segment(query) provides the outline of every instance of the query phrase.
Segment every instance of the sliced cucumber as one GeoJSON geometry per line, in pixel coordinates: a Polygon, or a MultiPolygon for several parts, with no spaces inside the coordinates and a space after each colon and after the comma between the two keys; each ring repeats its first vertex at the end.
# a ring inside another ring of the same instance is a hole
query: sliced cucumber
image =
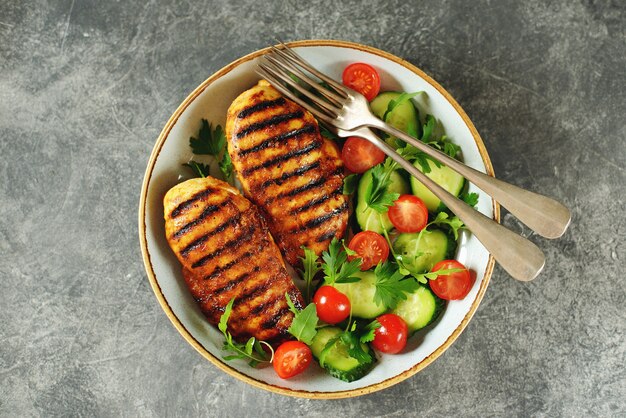
{"type": "Polygon", "coordinates": [[[376,276],[373,271],[365,271],[354,274],[354,276],[359,277],[361,281],[350,283],[339,283],[335,284],[336,289],[345,294],[350,301],[353,316],[366,319],[374,318],[384,313],[386,309],[385,305],[380,305],[374,302],[374,295],[376,291],[376,276]]]}
{"type": "Polygon", "coordinates": [[[393,245],[395,253],[403,256],[403,262],[410,271],[416,273],[422,273],[430,271],[435,264],[452,256],[456,246],[455,241],[450,238],[444,231],[437,229],[431,229],[418,233],[405,233],[399,234],[393,245]]]}
{"type": "MultiPolygon", "coordinates": [[[[432,160],[428,159],[427,161],[430,168],[430,172],[424,174],[443,188],[455,196],[458,196],[461,192],[465,183],[465,178],[446,166],[442,164],[438,168],[432,160]]],[[[410,177],[412,193],[422,199],[429,211],[434,212],[441,210],[441,202],[426,186],[414,177],[410,177]]],[[[421,164],[415,163],[416,168],[423,172],[421,164]]]]}
{"type": "MultiPolygon", "coordinates": [[[[361,344],[362,348],[371,355],[371,361],[365,363],[359,362],[356,358],[351,357],[345,344],[337,339],[329,349],[324,359],[323,368],[328,371],[330,375],[344,381],[349,382],[359,379],[365,375],[372,368],[375,363],[375,356],[367,344],[361,344]]],[[[330,340],[338,336],[343,331],[337,327],[326,327],[318,330],[314,338],[310,347],[313,355],[318,359],[326,347],[330,340]]]]}
{"type": "MultiPolygon", "coordinates": [[[[396,128],[408,133],[412,123],[418,137],[421,137],[421,125],[419,119],[419,112],[411,100],[407,100],[393,109],[387,116],[385,121],[396,128]]],[[[380,94],[370,103],[370,107],[373,113],[378,117],[382,119],[388,107],[390,101],[398,98],[403,93],[397,92],[385,92],[380,94]]],[[[391,136],[386,139],[386,143],[398,149],[402,144],[396,137],[391,136]]]]}
{"type": "Polygon", "coordinates": [[[445,306],[445,302],[439,298],[426,286],[420,286],[415,292],[407,295],[407,299],[400,302],[393,311],[393,313],[403,318],[407,324],[410,333],[425,327],[434,321],[439,315],[445,306]]]}
{"type": "MultiPolygon", "coordinates": [[[[357,203],[355,211],[358,223],[361,229],[365,231],[373,231],[382,234],[384,230],[389,231],[393,226],[386,213],[380,214],[366,205],[365,198],[365,194],[372,181],[372,176],[370,171],[366,171],[362,176],[359,183],[357,193],[357,203]]],[[[391,193],[407,194],[411,191],[406,180],[397,172],[393,172],[390,176],[391,182],[387,190],[391,193]]]]}

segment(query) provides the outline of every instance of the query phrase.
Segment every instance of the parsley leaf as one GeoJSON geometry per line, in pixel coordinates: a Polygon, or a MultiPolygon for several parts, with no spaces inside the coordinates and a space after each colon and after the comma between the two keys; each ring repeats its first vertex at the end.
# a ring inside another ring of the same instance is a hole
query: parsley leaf
{"type": "Polygon", "coordinates": [[[391,183],[390,176],[394,170],[385,169],[385,165],[376,165],[369,171],[372,178],[371,182],[368,186],[365,193],[365,201],[368,207],[369,207],[380,213],[385,213],[388,209],[399,197],[399,193],[388,193],[388,187],[391,183]]]}
{"type": "Polygon", "coordinates": [[[426,279],[432,280],[436,280],[439,275],[448,275],[453,273],[465,271],[463,269],[455,268],[457,269],[454,268],[450,269],[443,269],[433,272],[433,271],[425,273],[424,273],[414,276],[424,284],[428,281],[426,279]]]}
{"type": "Polygon", "coordinates": [[[421,140],[424,142],[429,142],[429,140],[433,132],[436,125],[436,120],[432,115],[428,114],[427,116],[426,114],[425,122],[423,126],[423,131],[421,140]]]}
{"type": "Polygon", "coordinates": [[[316,311],[316,306],[313,302],[306,306],[303,310],[299,311],[294,305],[288,294],[286,292],[285,295],[290,311],[294,313],[294,317],[288,331],[291,334],[297,339],[305,344],[310,345],[317,332],[316,328],[319,320],[316,311]]]}
{"type": "Polygon", "coordinates": [[[411,277],[407,278],[395,267],[390,262],[379,263],[375,269],[376,281],[376,290],[374,296],[374,302],[378,304],[382,304],[390,309],[394,309],[401,300],[407,299],[405,293],[412,293],[416,291],[419,286],[418,282],[411,277]]]}
{"type": "MultiPolygon", "coordinates": [[[[201,119],[202,125],[198,134],[198,138],[190,137],[189,144],[192,150],[195,155],[210,155],[216,158],[221,172],[225,180],[232,184],[233,176],[233,168],[231,159],[226,146],[227,142],[225,133],[220,124],[213,129],[211,124],[205,119],[201,119]]],[[[183,165],[190,167],[195,174],[201,177],[205,177],[209,175],[210,169],[209,165],[196,162],[192,160],[188,163],[183,165]]]]}
{"type": "Polygon", "coordinates": [[[328,250],[322,253],[322,258],[324,262],[322,268],[325,274],[324,279],[325,284],[332,285],[336,283],[343,283],[356,282],[360,280],[359,278],[354,276],[354,274],[360,271],[361,260],[360,258],[356,258],[351,261],[347,261],[348,257],[344,247],[340,241],[335,238],[334,237],[329,246],[328,250]]]}
{"type": "Polygon", "coordinates": [[[208,176],[210,172],[210,166],[207,164],[203,164],[192,160],[187,163],[183,164],[185,166],[191,168],[192,171],[199,177],[200,177],[204,178],[208,176]]]}
{"type": "Polygon", "coordinates": [[[199,155],[209,155],[216,156],[221,152],[225,145],[226,141],[225,135],[220,125],[218,125],[213,131],[211,124],[206,119],[202,119],[202,125],[198,134],[198,138],[190,137],[189,144],[194,154],[199,155]]]}
{"type": "Polygon", "coordinates": [[[361,343],[365,343],[373,341],[375,337],[375,330],[381,327],[381,325],[378,320],[374,320],[368,324],[364,327],[364,332],[360,337],[360,341],[361,343]]]}
{"type": "Polygon", "coordinates": [[[478,202],[479,196],[478,194],[474,192],[469,192],[471,193],[463,193],[461,197],[463,201],[469,205],[469,206],[476,207],[476,206],[478,202]]]}
{"type": "Polygon", "coordinates": [[[347,349],[348,354],[355,359],[360,363],[367,363],[372,361],[372,357],[367,348],[363,348],[359,333],[357,331],[357,323],[354,321],[349,331],[345,331],[339,335],[339,341],[344,344],[347,349]]]}
{"type": "Polygon", "coordinates": [[[349,195],[353,194],[356,189],[357,186],[360,178],[359,174],[350,174],[344,178],[343,194],[345,195],[349,195]]]}
{"type": "Polygon", "coordinates": [[[219,162],[219,167],[223,174],[225,179],[230,183],[232,183],[233,169],[232,161],[230,155],[225,147],[222,158],[219,162]]]}
{"type": "Polygon", "coordinates": [[[244,344],[239,343],[234,340],[231,333],[227,329],[227,322],[232,312],[232,308],[234,301],[233,297],[226,306],[224,312],[221,316],[217,327],[221,331],[225,338],[222,350],[229,351],[233,354],[223,356],[224,360],[244,359],[248,359],[248,364],[252,367],[256,367],[258,364],[271,361],[273,357],[273,349],[267,342],[257,340],[253,336],[244,344]],[[261,345],[268,347],[272,353],[271,358],[261,345]]]}
{"type": "Polygon", "coordinates": [[[385,121],[387,120],[387,116],[397,107],[412,98],[421,93],[420,91],[412,93],[407,93],[405,92],[400,94],[397,98],[390,101],[384,114],[383,115],[382,120],[385,121]]]}
{"type": "MultiPolygon", "coordinates": [[[[448,226],[451,232],[453,233],[455,240],[458,240],[458,233],[459,229],[464,228],[464,223],[456,216],[451,217],[445,212],[439,212],[434,220],[430,222],[427,226],[433,225],[437,225],[439,226],[444,225],[448,226]]],[[[423,229],[426,230],[426,228],[423,229]]]]}
{"type": "Polygon", "coordinates": [[[310,302],[311,297],[311,293],[313,285],[312,283],[316,275],[322,268],[318,260],[317,254],[312,250],[303,246],[304,253],[304,257],[299,257],[302,261],[303,269],[299,271],[302,277],[305,282],[305,295],[304,295],[306,303],[310,302]]]}

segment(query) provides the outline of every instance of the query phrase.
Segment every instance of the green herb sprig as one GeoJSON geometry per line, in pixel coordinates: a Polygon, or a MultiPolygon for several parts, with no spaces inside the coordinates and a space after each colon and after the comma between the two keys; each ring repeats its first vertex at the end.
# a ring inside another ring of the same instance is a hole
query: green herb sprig
{"type": "Polygon", "coordinates": [[[270,344],[264,341],[252,337],[244,344],[239,343],[234,340],[231,333],[227,329],[227,323],[232,311],[234,301],[233,297],[226,306],[224,312],[221,317],[217,328],[221,331],[225,338],[223,350],[231,352],[232,354],[223,356],[224,360],[230,361],[236,359],[247,359],[250,366],[255,367],[262,363],[270,363],[273,359],[274,351],[270,344]],[[269,348],[271,355],[264,350],[263,346],[269,348]]]}

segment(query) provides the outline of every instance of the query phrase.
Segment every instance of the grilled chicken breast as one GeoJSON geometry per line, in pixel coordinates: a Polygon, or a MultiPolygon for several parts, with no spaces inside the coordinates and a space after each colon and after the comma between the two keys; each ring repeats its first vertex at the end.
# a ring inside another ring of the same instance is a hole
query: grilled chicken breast
{"type": "Polygon", "coordinates": [[[327,249],[330,242],[334,237],[341,238],[346,230],[348,215],[348,198],[342,193],[344,174],[343,164],[337,148],[332,142],[321,137],[317,122],[310,113],[297,104],[285,98],[263,79],[258,84],[235,99],[228,110],[226,128],[228,147],[234,169],[247,197],[258,205],[267,220],[271,232],[287,261],[294,266],[299,264],[298,257],[303,255],[302,245],[310,248],[318,254],[327,249]]]}
{"type": "Polygon", "coordinates": [[[287,330],[293,318],[286,301],[285,293],[289,294],[297,307],[303,308],[302,295],[293,283],[280,252],[269,232],[265,222],[255,206],[234,188],[222,181],[208,177],[188,180],[172,188],[164,197],[164,209],[166,237],[170,246],[183,266],[183,275],[191,293],[210,322],[217,325],[229,301],[235,298],[228,326],[235,339],[242,341],[252,336],[275,345],[289,338],[287,330]]]}

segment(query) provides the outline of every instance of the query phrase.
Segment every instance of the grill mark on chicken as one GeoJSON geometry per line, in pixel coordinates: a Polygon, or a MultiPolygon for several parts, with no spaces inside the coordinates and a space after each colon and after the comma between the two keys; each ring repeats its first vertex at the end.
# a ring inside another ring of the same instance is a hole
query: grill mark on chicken
{"type": "Polygon", "coordinates": [[[233,218],[229,219],[221,224],[211,231],[205,234],[192,242],[180,251],[180,253],[183,257],[187,257],[188,253],[194,250],[201,245],[207,241],[212,236],[222,232],[227,228],[238,223],[241,218],[241,214],[237,213],[233,218]]]}
{"type": "Polygon", "coordinates": [[[236,298],[234,302],[234,306],[237,305],[244,304],[249,301],[253,299],[266,291],[271,285],[270,281],[264,280],[263,282],[252,288],[243,294],[236,298]]]}
{"type": "Polygon", "coordinates": [[[335,231],[330,231],[316,238],[316,242],[320,243],[330,239],[334,237],[335,235],[335,231]]]}
{"type": "Polygon", "coordinates": [[[171,219],[175,218],[179,216],[188,209],[196,202],[203,199],[215,191],[211,188],[207,188],[207,189],[200,192],[196,194],[187,200],[179,204],[171,213],[171,219]]]}
{"type": "Polygon", "coordinates": [[[214,289],[214,296],[217,296],[224,292],[231,290],[238,285],[248,278],[252,274],[257,273],[261,270],[261,266],[255,266],[252,270],[243,273],[237,277],[228,281],[225,285],[220,288],[214,289]]]}
{"type": "Polygon", "coordinates": [[[314,207],[318,206],[322,204],[333,197],[337,195],[342,194],[343,190],[343,185],[341,185],[330,193],[313,199],[301,206],[293,209],[290,211],[290,215],[296,215],[300,213],[304,212],[314,207]]]}
{"type": "Polygon", "coordinates": [[[220,274],[228,270],[238,263],[245,260],[261,250],[261,246],[255,251],[248,251],[244,253],[239,257],[229,262],[223,266],[219,266],[214,269],[212,273],[204,277],[203,280],[210,280],[216,277],[220,274]]]}
{"type": "Polygon", "coordinates": [[[243,157],[243,156],[263,150],[279,142],[285,141],[291,139],[296,139],[303,135],[307,134],[311,134],[315,132],[315,125],[309,124],[301,128],[274,136],[269,138],[258,144],[250,148],[238,150],[238,154],[243,157]]]}
{"type": "Polygon", "coordinates": [[[263,329],[269,329],[274,328],[283,316],[284,315],[289,311],[289,307],[284,307],[279,310],[270,318],[261,323],[260,327],[263,329]]]}
{"type": "Polygon", "coordinates": [[[212,259],[220,255],[224,252],[235,246],[243,244],[251,240],[256,230],[256,226],[252,225],[238,236],[222,245],[220,248],[211,253],[204,256],[192,264],[192,268],[196,268],[202,266],[212,259]]]}
{"type": "Polygon", "coordinates": [[[260,111],[271,109],[271,108],[281,106],[285,104],[285,99],[282,97],[274,100],[264,101],[251,106],[244,109],[239,112],[237,116],[240,120],[260,111]]]}
{"type": "Polygon", "coordinates": [[[249,175],[260,169],[270,167],[279,163],[287,161],[291,159],[307,153],[313,150],[320,148],[321,144],[318,142],[313,142],[308,145],[300,149],[293,150],[289,152],[284,154],[265,161],[258,165],[245,169],[242,174],[245,176],[249,175]]]}
{"type": "Polygon", "coordinates": [[[288,197],[292,197],[323,185],[328,179],[324,177],[320,177],[320,178],[313,180],[302,186],[293,189],[289,191],[281,192],[283,193],[278,194],[276,198],[288,197]]]}
{"type": "Polygon", "coordinates": [[[280,185],[285,181],[295,176],[298,176],[315,169],[320,166],[320,161],[315,161],[317,162],[300,167],[293,171],[286,173],[282,174],[280,177],[268,180],[264,182],[259,186],[263,189],[268,187],[273,184],[280,185]]]}
{"type": "Polygon", "coordinates": [[[288,121],[294,119],[302,118],[304,116],[303,111],[299,110],[298,111],[284,114],[280,114],[269,118],[262,121],[253,123],[244,128],[236,133],[236,138],[240,139],[252,133],[280,123],[288,121]]]}
{"type": "Polygon", "coordinates": [[[339,215],[343,213],[348,207],[348,203],[344,202],[343,204],[330,212],[326,214],[310,220],[300,227],[293,232],[300,232],[304,231],[308,229],[312,229],[321,225],[334,217],[339,215]]]}
{"type": "Polygon", "coordinates": [[[201,223],[208,216],[216,212],[229,203],[228,201],[223,201],[218,204],[212,205],[207,206],[197,218],[191,221],[186,224],[180,229],[173,234],[173,238],[179,238],[201,223]]]}

